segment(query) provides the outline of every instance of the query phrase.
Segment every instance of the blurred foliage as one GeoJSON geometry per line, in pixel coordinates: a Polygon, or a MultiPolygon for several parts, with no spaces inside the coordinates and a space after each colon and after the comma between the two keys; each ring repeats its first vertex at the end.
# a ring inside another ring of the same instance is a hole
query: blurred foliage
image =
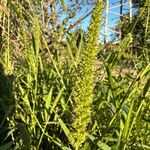
{"type": "MultiPolygon", "coordinates": [[[[150,16],[149,14],[150,2],[148,1],[142,0],[138,1],[134,0],[136,1],[133,1],[133,6],[136,10],[137,9],[136,13],[133,17],[131,23],[129,19],[125,19],[128,18],[129,18],[129,13],[123,15],[121,22],[119,22],[116,28],[118,31],[121,27],[122,35],[122,37],[125,37],[129,31],[130,29],[131,24],[133,24],[133,22],[137,22],[135,26],[135,28],[133,32],[132,33],[133,39],[132,46],[132,50],[133,54],[144,54],[143,50],[144,52],[143,46],[146,47],[146,41],[149,37],[149,33],[150,19],[149,20],[150,16]],[[140,12],[143,11],[142,15],[140,15],[140,12]]],[[[149,51],[148,54],[146,55],[149,55],[149,51]]]]}

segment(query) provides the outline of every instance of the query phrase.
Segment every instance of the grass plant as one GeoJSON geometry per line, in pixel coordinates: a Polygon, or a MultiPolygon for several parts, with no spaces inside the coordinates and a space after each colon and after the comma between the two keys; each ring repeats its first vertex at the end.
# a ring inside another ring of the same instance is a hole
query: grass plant
{"type": "MultiPolygon", "coordinates": [[[[117,45],[112,44],[112,50],[108,50],[103,53],[102,47],[108,48],[107,45],[99,46],[98,42],[104,2],[101,0],[97,0],[94,7],[90,23],[86,37],[83,31],[67,33],[66,30],[68,18],[60,23],[58,28],[57,13],[51,13],[49,20],[45,20],[46,12],[45,1],[33,1],[29,0],[21,1],[22,0],[14,1],[9,0],[0,3],[0,136],[0,150],[7,150],[11,149],[16,150],[28,149],[39,150],[43,149],[66,150],[126,150],[132,150],[137,149],[146,150],[150,149],[150,76],[149,45],[145,42],[143,44],[143,52],[138,55],[132,54],[129,60],[124,56],[131,48],[133,40],[132,34],[138,21],[138,16],[137,20],[133,20],[129,27],[127,36],[117,45]]],[[[145,5],[139,12],[139,18],[143,16],[145,11],[149,12],[150,1],[146,0],[145,5]]],[[[149,38],[150,17],[148,15],[145,24],[146,28],[145,33],[145,41],[149,38]]],[[[67,13],[71,13],[65,1],[61,0],[61,8],[67,13]]],[[[50,11],[55,12],[57,2],[55,1],[51,5],[50,11]]]]}

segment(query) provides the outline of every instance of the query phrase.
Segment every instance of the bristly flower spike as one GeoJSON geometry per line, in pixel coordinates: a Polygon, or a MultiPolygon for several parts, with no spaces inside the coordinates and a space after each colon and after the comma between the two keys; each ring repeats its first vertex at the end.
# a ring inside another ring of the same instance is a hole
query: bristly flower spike
{"type": "Polygon", "coordinates": [[[86,40],[86,46],[85,50],[82,55],[81,61],[78,66],[77,76],[75,84],[73,88],[73,98],[74,102],[73,111],[74,115],[73,116],[72,126],[74,130],[71,134],[70,139],[71,142],[75,149],[76,150],[81,149],[82,144],[85,142],[88,131],[87,127],[91,120],[91,113],[93,98],[94,78],[94,65],[97,53],[98,53],[98,44],[100,28],[102,18],[103,6],[103,0],[98,0],[96,3],[95,8],[94,8],[90,24],[88,31],[88,34],[86,40]]]}

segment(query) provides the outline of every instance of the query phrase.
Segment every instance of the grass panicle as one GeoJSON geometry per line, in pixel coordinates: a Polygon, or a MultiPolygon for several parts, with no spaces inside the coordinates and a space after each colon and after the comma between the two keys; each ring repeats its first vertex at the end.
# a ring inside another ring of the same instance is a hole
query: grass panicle
{"type": "Polygon", "coordinates": [[[91,119],[91,115],[93,98],[94,80],[94,63],[96,59],[96,56],[98,52],[98,45],[100,26],[102,17],[103,7],[103,2],[102,0],[98,0],[95,7],[93,11],[91,23],[90,23],[88,31],[88,35],[86,41],[86,46],[82,56],[81,61],[78,66],[77,71],[77,77],[76,82],[73,88],[73,94],[72,92],[74,102],[73,111],[74,115],[73,118],[73,122],[72,126],[74,131],[72,133],[72,137],[71,141],[76,150],[81,148],[82,142],[83,144],[86,139],[86,138],[88,131],[88,124],[90,123],[91,119]]]}

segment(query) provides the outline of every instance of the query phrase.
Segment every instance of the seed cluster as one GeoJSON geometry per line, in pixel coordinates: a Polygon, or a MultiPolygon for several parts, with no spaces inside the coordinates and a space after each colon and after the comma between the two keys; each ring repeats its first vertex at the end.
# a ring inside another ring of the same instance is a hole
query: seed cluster
{"type": "Polygon", "coordinates": [[[98,43],[100,27],[102,17],[103,7],[103,0],[98,0],[95,7],[93,11],[92,18],[88,31],[88,35],[86,39],[86,47],[84,52],[83,53],[81,61],[79,65],[78,66],[77,76],[74,88],[73,89],[74,109],[73,123],[72,126],[74,129],[71,140],[72,145],[74,145],[75,149],[79,149],[86,139],[86,138],[88,131],[87,127],[90,122],[91,118],[91,112],[93,97],[93,93],[94,83],[93,79],[94,75],[94,64],[98,50],[98,43]]]}

